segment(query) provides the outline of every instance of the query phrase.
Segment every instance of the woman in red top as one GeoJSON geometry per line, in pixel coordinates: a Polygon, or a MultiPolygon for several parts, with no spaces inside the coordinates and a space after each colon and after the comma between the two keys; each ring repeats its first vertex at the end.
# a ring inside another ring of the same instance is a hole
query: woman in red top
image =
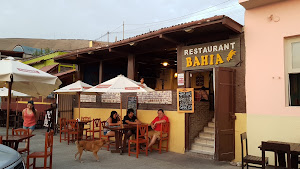
{"type": "Polygon", "coordinates": [[[25,108],[22,112],[22,116],[24,121],[23,124],[23,128],[25,129],[29,129],[29,134],[33,134],[32,133],[35,128],[36,122],[36,114],[37,116],[36,109],[34,107],[34,103],[31,99],[29,102],[28,100],[27,108],[25,108]]]}
{"type": "Polygon", "coordinates": [[[167,116],[165,115],[163,109],[159,109],[157,113],[158,115],[151,123],[151,127],[153,130],[148,132],[148,137],[152,139],[151,140],[148,146],[149,147],[150,147],[154,144],[157,139],[160,139],[160,134],[162,123],[170,122],[169,121],[169,120],[167,116]]]}

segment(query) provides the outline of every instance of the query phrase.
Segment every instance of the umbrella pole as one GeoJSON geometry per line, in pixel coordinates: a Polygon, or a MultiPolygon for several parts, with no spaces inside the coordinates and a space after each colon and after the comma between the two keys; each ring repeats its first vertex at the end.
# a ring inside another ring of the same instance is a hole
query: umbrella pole
{"type": "Polygon", "coordinates": [[[79,117],[79,121],[80,119],[80,93],[78,93],[78,107],[79,117]]]}
{"type": "Polygon", "coordinates": [[[10,110],[11,96],[12,82],[8,82],[8,95],[7,110],[7,115],[6,130],[6,138],[8,138],[8,134],[9,124],[9,116],[10,110]]]}
{"type": "Polygon", "coordinates": [[[120,95],[120,113],[121,115],[120,120],[122,120],[122,101],[121,92],[120,95]]]}

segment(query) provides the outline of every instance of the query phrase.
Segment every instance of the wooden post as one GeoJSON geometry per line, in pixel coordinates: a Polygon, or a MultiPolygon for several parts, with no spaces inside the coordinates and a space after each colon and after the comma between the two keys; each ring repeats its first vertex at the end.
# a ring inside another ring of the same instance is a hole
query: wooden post
{"type": "Polygon", "coordinates": [[[135,68],[135,56],[133,54],[129,54],[131,55],[128,55],[128,63],[127,76],[128,78],[134,80],[135,68]]]}
{"type": "Polygon", "coordinates": [[[11,97],[12,83],[14,82],[10,81],[12,82],[8,82],[8,94],[7,109],[7,115],[6,130],[6,138],[8,139],[9,122],[10,107],[11,101],[11,97]]]}
{"type": "Polygon", "coordinates": [[[80,92],[78,92],[78,107],[79,117],[79,121],[80,119],[80,92]]]}
{"type": "Polygon", "coordinates": [[[120,92],[120,113],[121,115],[120,120],[122,120],[122,96],[120,92]]]}
{"type": "Polygon", "coordinates": [[[99,66],[99,84],[102,83],[103,79],[103,61],[100,61],[99,66]]]}

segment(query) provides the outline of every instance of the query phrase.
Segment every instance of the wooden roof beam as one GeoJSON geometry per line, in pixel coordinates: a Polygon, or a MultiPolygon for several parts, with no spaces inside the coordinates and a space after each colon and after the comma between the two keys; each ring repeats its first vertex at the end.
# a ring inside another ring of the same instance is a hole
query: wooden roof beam
{"type": "Polygon", "coordinates": [[[166,40],[177,45],[178,44],[180,44],[180,42],[172,38],[166,36],[166,35],[161,34],[160,33],[159,38],[162,39],[166,40]]]}

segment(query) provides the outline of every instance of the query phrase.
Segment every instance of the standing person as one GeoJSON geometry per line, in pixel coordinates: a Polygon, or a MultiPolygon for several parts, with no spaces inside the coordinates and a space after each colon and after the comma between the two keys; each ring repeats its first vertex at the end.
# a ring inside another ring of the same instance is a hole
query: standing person
{"type": "Polygon", "coordinates": [[[162,123],[166,123],[170,121],[169,120],[168,117],[164,114],[164,110],[163,109],[159,109],[157,113],[159,115],[150,123],[152,129],[154,129],[148,132],[148,137],[151,139],[149,144],[148,147],[148,148],[152,146],[158,138],[159,140],[160,138],[162,123]]]}
{"type": "MultiPolygon", "coordinates": [[[[141,123],[134,114],[134,110],[133,109],[129,109],[127,110],[127,114],[125,117],[124,115],[123,124],[141,124],[141,123]]],[[[128,130],[127,134],[126,132],[125,134],[123,142],[123,147],[126,147],[126,142],[132,134],[134,134],[137,132],[134,130],[128,130]]]]}
{"type": "MultiPolygon", "coordinates": [[[[113,126],[117,126],[121,125],[121,122],[119,117],[116,111],[112,111],[110,116],[107,120],[105,124],[105,126],[108,126],[106,127],[111,126],[109,127],[113,126]]],[[[110,130],[106,128],[104,128],[104,135],[111,136],[115,136],[115,132],[110,130]]]]}
{"type": "Polygon", "coordinates": [[[27,104],[27,108],[25,108],[22,112],[22,116],[24,121],[23,124],[23,128],[25,129],[29,129],[29,134],[33,134],[31,133],[35,130],[36,120],[37,118],[37,114],[36,109],[35,109],[33,100],[29,100],[27,104]]]}

